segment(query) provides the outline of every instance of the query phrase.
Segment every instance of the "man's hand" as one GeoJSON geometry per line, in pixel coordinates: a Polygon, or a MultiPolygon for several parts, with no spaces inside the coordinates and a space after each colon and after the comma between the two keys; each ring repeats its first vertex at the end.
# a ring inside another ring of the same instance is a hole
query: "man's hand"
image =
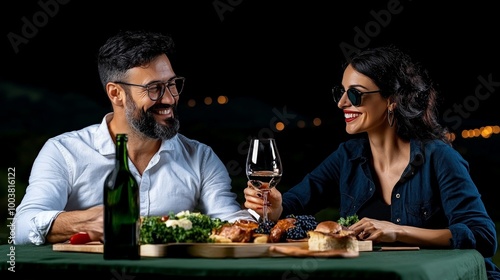
{"type": "Polygon", "coordinates": [[[98,205],[85,210],[69,211],[60,213],[55,219],[49,232],[46,237],[46,241],[49,243],[60,243],[68,241],[74,234],[83,232],[87,233],[91,241],[99,241],[103,242],[103,238],[104,212],[103,214],[104,206],[102,205],[98,205]]]}

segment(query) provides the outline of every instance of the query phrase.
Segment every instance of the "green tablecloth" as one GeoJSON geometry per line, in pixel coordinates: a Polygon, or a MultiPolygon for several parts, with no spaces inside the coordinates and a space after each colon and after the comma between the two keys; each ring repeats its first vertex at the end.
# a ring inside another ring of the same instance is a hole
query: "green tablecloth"
{"type": "Polygon", "coordinates": [[[15,246],[0,244],[1,266],[0,274],[2,279],[11,279],[18,278],[29,279],[53,277],[59,279],[63,278],[122,280],[193,278],[197,277],[228,278],[256,278],[298,280],[327,278],[332,279],[436,279],[440,280],[453,279],[486,279],[484,259],[476,250],[436,250],[361,252],[357,258],[298,258],[286,257],[225,259],[193,258],[144,258],[135,261],[121,260],[104,260],[101,254],[95,253],[57,252],[52,250],[52,245],[36,246],[15,246]]]}

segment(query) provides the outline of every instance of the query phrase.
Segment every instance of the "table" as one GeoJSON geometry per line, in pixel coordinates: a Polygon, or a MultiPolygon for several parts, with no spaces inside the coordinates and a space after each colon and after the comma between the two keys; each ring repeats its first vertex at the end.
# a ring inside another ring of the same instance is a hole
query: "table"
{"type": "Polygon", "coordinates": [[[283,257],[255,258],[221,258],[217,259],[201,258],[159,258],[143,257],[139,260],[103,260],[102,255],[97,253],[59,252],[53,251],[51,245],[14,245],[2,244],[0,248],[0,271],[1,279],[31,279],[37,279],[50,277],[60,279],[101,279],[112,280],[166,279],[199,278],[204,277],[242,279],[285,279],[289,280],[334,279],[486,279],[484,259],[476,250],[433,250],[423,249],[416,251],[384,251],[362,252],[355,258],[305,258],[283,257]]]}

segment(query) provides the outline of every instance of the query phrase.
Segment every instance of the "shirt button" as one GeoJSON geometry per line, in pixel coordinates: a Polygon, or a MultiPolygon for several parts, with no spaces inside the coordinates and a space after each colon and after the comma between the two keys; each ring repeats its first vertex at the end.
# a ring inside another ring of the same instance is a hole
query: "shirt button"
{"type": "Polygon", "coordinates": [[[400,194],[398,194],[400,193],[396,194],[396,198],[400,199],[398,198],[400,198],[400,194]]]}
{"type": "Polygon", "coordinates": [[[396,221],[398,223],[402,220],[399,218],[397,218],[396,221]]]}

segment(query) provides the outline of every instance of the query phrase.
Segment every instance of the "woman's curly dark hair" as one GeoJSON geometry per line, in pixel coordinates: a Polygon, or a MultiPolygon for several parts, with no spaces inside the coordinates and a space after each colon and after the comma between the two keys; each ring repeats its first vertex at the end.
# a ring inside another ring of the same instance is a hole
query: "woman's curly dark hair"
{"type": "Polygon", "coordinates": [[[407,140],[414,138],[424,141],[426,140],[439,139],[451,145],[448,135],[448,130],[439,123],[437,115],[438,99],[438,92],[427,70],[418,63],[415,63],[410,56],[394,46],[388,46],[364,50],[353,57],[349,63],[356,71],[372,79],[375,84],[380,88],[382,97],[389,99],[396,104],[394,111],[394,116],[396,120],[396,133],[402,138],[407,140]]]}

